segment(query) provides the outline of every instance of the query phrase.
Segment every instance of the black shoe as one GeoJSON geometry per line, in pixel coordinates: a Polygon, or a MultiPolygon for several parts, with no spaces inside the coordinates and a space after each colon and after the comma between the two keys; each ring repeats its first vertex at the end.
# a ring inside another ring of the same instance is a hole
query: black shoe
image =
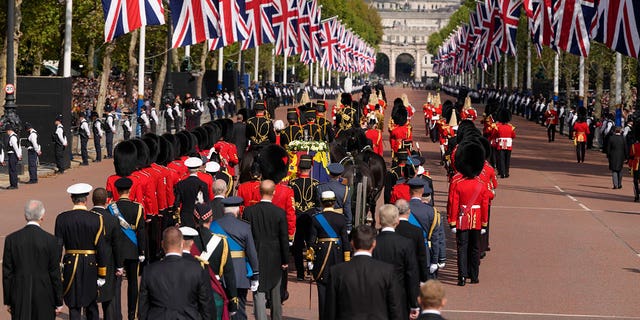
{"type": "Polygon", "coordinates": [[[87,166],[90,164],[88,163],[81,163],[80,166],[87,166]]]}
{"type": "Polygon", "coordinates": [[[488,247],[484,250],[487,251],[491,251],[491,249],[492,248],[488,247]]]}
{"type": "Polygon", "coordinates": [[[618,185],[618,189],[621,189],[622,187],[622,185],[618,185]]]}
{"type": "Polygon", "coordinates": [[[482,259],[486,257],[486,252],[482,252],[480,255],[480,259],[482,259]]]}
{"type": "Polygon", "coordinates": [[[510,176],[511,175],[507,174],[506,173],[505,178],[509,178],[510,176]]]}
{"type": "Polygon", "coordinates": [[[18,187],[16,186],[9,186],[5,188],[7,189],[5,190],[9,190],[18,189],[18,187]]]}
{"type": "Polygon", "coordinates": [[[617,189],[618,187],[617,186],[613,186],[612,189],[617,189]]]}
{"type": "Polygon", "coordinates": [[[475,284],[479,283],[479,279],[477,278],[473,279],[472,278],[470,282],[471,284],[475,284]]]}
{"type": "Polygon", "coordinates": [[[296,276],[297,281],[304,281],[305,277],[304,274],[297,274],[297,278],[296,276]]]}
{"type": "Polygon", "coordinates": [[[466,278],[464,277],[459,277],[457,285],[460,286],[465,286],[466,282],[466,278]]]}
{"type": "Polygon", "coordinates": [[[634,200],[634,202],[639,202],[640,201],[639,197],[635,197],[634,200]]]}
{"type": "Polygon", "coordinates": [[[57,171],[56,174],[64,174],[64,170],[59,170],[61,171],[57,171]]]}
{"type": "Polygon", "coordinates": [[[37,184],[38,183],[37,179],[36,181],[31,181],[31,180],[25,183],[26,184],[37,184]]]}

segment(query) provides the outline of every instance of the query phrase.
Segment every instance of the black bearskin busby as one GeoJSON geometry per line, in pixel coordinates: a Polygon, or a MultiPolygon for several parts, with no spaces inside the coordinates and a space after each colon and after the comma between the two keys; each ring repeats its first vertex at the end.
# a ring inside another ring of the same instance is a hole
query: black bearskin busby
{"type": "Polygon", "coordinates": [[[499,110],[498,111],[496,119],[498,122],[505,123],[509,123],[511,120],[511,113],[508,109],[504,108],[503,108],[499,110]]]}
{"type": "Polygon", "coordinates": [[[176,138],[176,139],[179,143],[179,148],[178,150],[179,156],[183,156],[188,155],[189,152],[191,148],[191,140],[189,135],[184,131],[181,131],[175,134],[176,138]]]}
{"type": "Polygon", "coordinates": [[[401,98],[396,98],[394,101],[394,105],[392,111],[392,118],[395,124],[400,126],[405,125],[407,121],[408,113],[401,98]]]}
{"type": "Polygon", "coordinates": [[[197,145],[199,150],[208,150],[211,148],[212,144],[210,141],[210,137],[209,132],[203,127],[202,126],[194,128],[193,133],[197,138],[198,139],[198,143],[197,145]]]}
{"type": "Polygon", "coordinates": [[[156,163],[160,152],[157,140],[150,136],[144,136],[142,137],[142,141],[147,145],[149,152],[149,162],[152,163],[156,163]]]}
{"type": "Polygon", "coordinates": [[[160,136],[158,142],[158,147],[159,153],[155,163],[164,166],[168,165],[174,158],[174,154],[173,145],[170,141],[163,136],[160,136]]]}
{"type": "Polygon", "coordinates": [[[260,150],[259,157],[256,161],[259,161],[261,174],[263,179],[273,180],[277,184],[288,174],[288,154],[285,149],[278,145],[273,144],[265,147],[260,150]]]}
{"type": "Polygon", "coordinates": [[[181,153],[181,145],[179,140],[176,135],[170,134],[171,133],[166,133],[162,135],[171,145],[172,154],[170,159],[169,162],[179,159],[181,156],[180,151],[181,153]]]}
{"type": "Polygon", "coordinates": [[[474,178],[483,170],[485,159],[485,149],[479,141],[464,141],[458,145],[455,155],[455,167],[465,178],[474,178]]]}
{"type": "Polygon", "coordinates": [[[137,166],[136,164],[137,169],[147,168],[150,164],[150,155],[149,157],[150,152],[148,146],[141,139],[137,138],[136,139],[132,139],[129,141],[131,141],[135,144],[137,152],[137,157],[136,155],[137,162],[137,166]]]}
{"type": "Polygon", "coordinates": [[[136,170],[137,158],[137,149],[135,144],[130,140],[126,140],[128,141],[123,141],[117,144],[114,149],[114,167],[116,175],[123,177],[129,176],[136,170]]]}

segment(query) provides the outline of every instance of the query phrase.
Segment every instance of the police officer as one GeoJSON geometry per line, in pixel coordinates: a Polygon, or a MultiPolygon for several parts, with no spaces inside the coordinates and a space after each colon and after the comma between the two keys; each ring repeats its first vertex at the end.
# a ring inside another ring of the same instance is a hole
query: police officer
{"type": "Polygon", "coordinates": [[[20,146],[18,137],[11,124],[7,124],[5,128],[8,137],[6,145],[7,146],[8,166],[10,185],[5,189],[18,189],[18,178],[17,169],[18,161],[22,159],[22,151],[20,146]]]}
{"type": "Polygon", "coordinates": [[[104,134],[104,129],[103,131],[102,123],[98,116],[97,112],[92,112],[92,126],[94,141],[94,145],[96,153],[96,158],[92,162],[101,162],[102,158],[102,153],[101,140],[104,134]]]}
{"type": "Polygon", "coordinates": [[[88,196],[92,189],[91,185],[84,183],[71,185],[67,190],[74,205],[72,210],[60,213],[56,218],[55,227],[55,235],[63,245],[65,250],[62,261],[63,267],[63,276],[64,300],[69,309],[69,320],[80,320],[83,307],[87,320],[99,320],[99,315],[96,301],[98,289],[105,284],[107,256],[105,249],[103,222],[102,215],[89,211],[86,206],[88,196]]]}
{"type": "Polygon", "coordinates": [[[149,102],[150,112],[150,127],[151,133],[157,134],[157,126],[159,122],[157,111],[155,107],[155,103],[151,102],[149,102]]]}
{"type": "MultiPolygon", "coordinates": [[[[129,140],[131,135],[132,129],[131,122],[129,118],[129,116],[130,112],[126,112],[124,113],[123,114],[123,118],[124,120],[122,124],[123,132],[123,139],[125,140],[129,140]]],[[[145,130],[141,130],[144,132],[145,132],[145,130]]]]}
{"type": "Polygon", "coordinates": [[[63,153],[67,145],[67,140],[62,123],[63,115],[58,115],[55,120],[56,128],[53,135],[54,149],[54,156],[56,164],[58,169],[57,174],[63,174],[65,169],[63,163],[64,155],[63,153]]]}
{"type": "Polygon", "coordinates": [[[308,254],[308,258],[312,258],[313,262],[308,265],[313,277],[317,284],[320,319],[326,319],[324,314],[326,297],[326,290],[328,282],[328,272],[331,266],[342,262],[346,262],[350,261],[350,246],[347,233],[347,226],[341,212],[335,209],[335,204],[338,199],[333,191],[328,190],[321,193],[322,212],[315,215],[312,220],[312,224],[310,236],[310,243],[313,243],[313,247],[308,254]]]}
{"type": "MultiPolygon", "coordinates": [[[[128,319],[132,320],[136,316],[138,296],[138,288],[139,264],[145,261],[146,235],[144,228],[145,224],[144,216],[144,210],[142,205],[129,199],[129,192],[133,183],[131,179],[125,177],[116,180],[115,185],[120,198],[114,203],[108,204],[107,209],[110,214],[118,218],[123,235],[122,240],[122,251],[120,257],[124,271],[127,276],[127,309],[128,319]]],[[[118,278],[116,285],[116,296],[115,300],[116,306],[120,306],[121,296],[121,290],[122,278],[118,278]]]]}
{"type": "Polygon", "coordinates": [[[251,118],[247,120],[246,135],[249,141],[250,145],[257,145],[264,144],[275,143],[275,132],[272,124],[270,120],[266,118],[264,113],[265,107],[263,102],[257,102],[254,107],[254,109],[256,112],[256,116],[251,118]]]}
{"type": "Polygon", "coordinates": [[[239,197],[230,197],[222,200],[224,207],[224,216],[210,224],[210,230],[215,233],[224,235],[227,237],[233,265],[237,290],[238,304],[237,313],[231,318],[235,320],[243,320],[247,319],[246,304],[248,290],[256,292],[259,284],[258,280],[259,268],[257,253],[250,226],[248,223],[238,218],[240,211],[240,207],[243,203],[243,199],[239,197]]]}
{"type": "Polygon", "coordinates": [[[294,206],[296,213],[296,232],[294,236],[293,247],[293,253],[297,274],[297,280],[301,281],[304,280],[303,249],[308,246],[309,241],[312,215],[314,214],[318,206],[316,197],[317,187],[319,182],[311,177],[310,173],[313,163],[311,155],[303,155],[300,157],[298,177],[288,184],[294,193],[294,206]]]}
{"type": "Polygon", "coordinates": [[[86,166],[89,164],[88,159],[88,155],[87,144],[91,134],[88,123],[86,119],[84,114],[80,114],[80,126],[78,134],[79,134],[81,145],[81,153],[82,161],[81,165],[86,166]]]}
{"type": "Polygon", "coordinates": [[[38,136],[37,132],[29,122],[25,122],[25,127],[28,132],[28,137],[27,141],[28,145],[27,149],[28,155],[28,160],[29,174],[30,178],[27,184],[34,184],[38,182],[37,166],[38,162],[38,156],[41,155],[41,147],[38,142],[38,136]]]}
{"type": "Polygon", "coordinates": [[[107,113],[105,122],[106,122],[104,129],[105,130],[106,142],[105,140],[107,154],[106,158],[111,159],[113,155],[113,141],[114,135],[116,131],[115,121],[113,113],[113,107],[109,105],[104,107],[107,113]]]}
{"type": "Polygon", "coordinates": [[[334,209],[339,212],[341,211],[346,221],[347,229],[350,232],[352,225],[351,198],[351,192],[348,187],[341,182],[341,176],[344,171],[344,166],[338,163],[332,163],[327,166],[331,177],[330,181],[318,185],[317,190],[317,199],[321,199],[322,192],[327,191],[333,191],[336,197],[336,200],[334,204],[334,209]]]}

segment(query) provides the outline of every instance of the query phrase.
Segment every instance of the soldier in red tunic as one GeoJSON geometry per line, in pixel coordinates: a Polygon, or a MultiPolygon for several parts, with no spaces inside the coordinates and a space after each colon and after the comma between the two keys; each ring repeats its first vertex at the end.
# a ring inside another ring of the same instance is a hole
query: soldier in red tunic
{"type": "Polygon", "coordinates": [[[546,120],[545,119],[545,124],[547,127],[548,142],[553,142],[555,139],[556,127],[558,124],[558,114],[556,110],[555,106],[553,102],[551,102],[550,101],[548,110],[545,112],[544,116],[546,120]]]}
{"type": "Polygon", "coordinates": [[[377,121],[375,117],[370,119],[368,125],[368,130],[364,133],[368,139],[372,141],[372,151],[383,157],[383,150],[382,131],[377,128],[377,121]]]}
{"type": "Polygon", "coordinates": [[[502,109],[499,113],[498,122],[493,137],[497,145],[498,155],[498,172],[501,178],[508,178],[509,176],[510,162],[513,140],[516,136],[515,127],[509,123],[511,119],[511,114],[507,109],[502,109]]]}
{"type": "Polygon", "coordinates": [[[634,126],[633,131],[635,138],[636,142],[631,145],[629,153],[629,161],[628,163],[632,174],[634,190],[634,202],[638,202],[640,199],[640,122],[634,126]]]}
{"type": "Polygon", "coordinates": [[[398,98],[394,100],[394,107],[392,111],[392,121],[389,125],[390,135],[390,143],[392,151],[395,154],[402,145],[402,141],[407,140],[413,140],[412,133],[412,129],[410,125],[407,120],[407,110],[402,101],[402,99],[398,98]]]}
{"type": "Polygon", "coordinates": [[[114,164],[115,174],[108,177],[106,183],[106,188],[108,195],[107,202],[118,201],[119,196],[115,187],[115,181],[122,177],[129,177],[134,182],[130,191],[130,197],[139,201],[142,197],[140,186],[137,179],[130,175],[136,170],[137,160],[137,150],[135,144],[130,141],[124,141],[119,143],[114,150],[114,164]]]}
{"type": "Polygon", "coordinates": [[[585,159],[587,137],[590,133],[589,127],[586,121],[586,110],[583,108],[579,108],[577,120],[573,127],[574,142],[576,146],[576,154],[578,163],[584,163],[584,157],[585,159]]]}

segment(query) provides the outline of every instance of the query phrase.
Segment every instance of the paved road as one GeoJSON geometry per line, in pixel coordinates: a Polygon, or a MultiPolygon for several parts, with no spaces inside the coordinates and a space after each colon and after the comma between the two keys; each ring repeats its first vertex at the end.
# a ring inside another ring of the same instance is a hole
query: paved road
{"type": "MultiPolygon", "coordinates": [[[[639,278],[640,265],[640,206],[634,202],[630,176],[625,175],[622,190],[611,190],[611,180],[604,155],[595,151],[588,151],[585,164],[576,164],[572,143],[565,137],[558,137],[554,143],[547,143],[544,128],[514,116],[517,134],[512,160],[511,178],[499,180],[497,195],[492,208],[491,251],[481,264],[480,284],[456,287],[455,241],[449,234],[447,266],[441,276],[449,300],[443,315],[449,319],[616,319],[640,319],[640,305],[636,302],[640,292],[639,278]]],[[[113,169],[109,160],[102,163],[75,169],[61,176],[44,179],[37,185],[21,185],[18,191],[0,191],[0,201],[4,208],[0,222],[0,246],[6,235],[23,226],[22,207],[28,198],[43,199],[47,209],[43,228],[52,232],[56,214],[71,207],[65,188],[75,182],[87,182],[95,186],[102,185],[113,169]]],[[[426,141],[420,108],[426,97],[426,92],[388,88],[387,95],[390,101],[405,91],[418,111],[413,120],[414,140],[418,141],[434,179],[437,205],[444,213],[447,185],[443,170],[439,165],[437,145],[426,141]]],[[[311,305],[309,301],[310,284],[296,282],[293,278],[289,286],[291,297],[283,306],[286,319],[317,319],[316,287],[311,287],[311,305]]],[[[8,319],[8,314],[2,309],[0,319],[8,319]]],[[[285,111],[281,107],[277,112],[283,120],[285,111]]]]}

